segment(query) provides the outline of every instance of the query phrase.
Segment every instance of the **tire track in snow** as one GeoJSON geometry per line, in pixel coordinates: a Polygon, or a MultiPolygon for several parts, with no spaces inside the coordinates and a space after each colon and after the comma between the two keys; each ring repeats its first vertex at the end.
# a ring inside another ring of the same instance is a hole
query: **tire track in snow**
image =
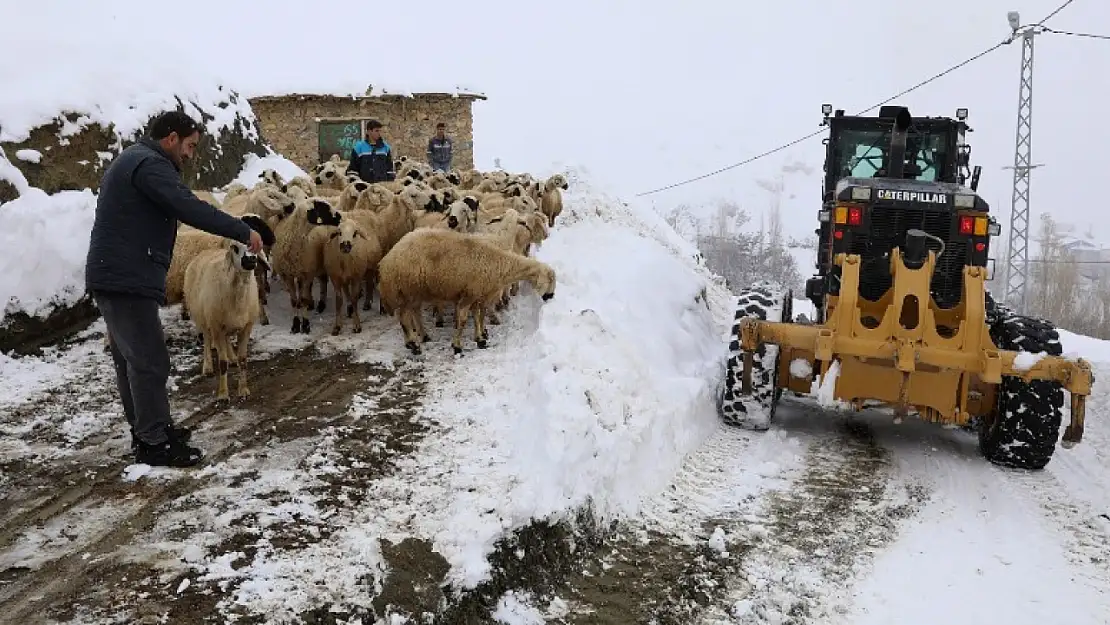
{"type": "MultiPolygon", "coordinates": [[[[1110,591],[1110,553],[1110,533],[1106,532],[1110,524],[1089,506],[1070,495],[1064,485],[1055,476],[1048,472],[1030,473],[994,468],[999,475],[1000,486],[1017,497],[1025,498],[1037,504],[1046,518],[1062,534],[1068,550],[1065,555],[1069,561],[1077,565],[1077,574],[1083,574],[1097,589],[1110,591]]],[[[1058,454],[1067,452],[1059,449],[1058,454]]]]}
{"type": "Polygon", "coordinates": [[[800,473],[788,489],[771,491],[758,514],[746,516],[747,525],[738,527],[737,541],[744,546],[743,578],[734,584],[727,601],[706,612],[704,623],[762,623],[766,622],[823,623],[848,610],[847,582],[876,552],[895,537],[899,521],[914,514],[928,494],[923,487],[892,481],[891,452],[878,444],[871,426],[859,420],[792,402],[798,409],[796,418],[780,419],[773,430],[833,426],[835,433],[818,435],[810,444],[800,473]]]}

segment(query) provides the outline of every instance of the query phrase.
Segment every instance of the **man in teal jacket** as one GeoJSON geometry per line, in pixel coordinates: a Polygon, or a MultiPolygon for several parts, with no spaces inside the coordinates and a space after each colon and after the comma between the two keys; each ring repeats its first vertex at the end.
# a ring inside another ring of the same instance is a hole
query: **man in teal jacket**
{"type": "Polygon", "coordinates": [[[389,181],[395,180],[395,176],[391,146],[382,139],[381,132],[383,125],[379,121],[371,119],[366,123],[366,139],[356,143],[352,150],[347,169],[347,173],[355,172],[363,181],[370,183],[389,181]]]}

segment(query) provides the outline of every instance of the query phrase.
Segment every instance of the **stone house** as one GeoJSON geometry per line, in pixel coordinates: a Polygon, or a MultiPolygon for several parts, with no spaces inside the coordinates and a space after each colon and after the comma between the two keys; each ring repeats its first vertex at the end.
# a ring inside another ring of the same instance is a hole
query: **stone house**
{"type": "Polygon", "coordinates": [[[447,135],[454,140],[454,155],[452,166],[459,170],[474,167],[472,101],[487,99],[484,95],[468,93],[415,93],[410,95],[343,96],[318,94],[298,94],[256,97],[249,100],[264,137],[279,152],[306,170],[337,153],[346,160],[354,143],[365,136],[364,126],[367,119],[376,119],[384,124],[383,137],[393,148],[395,155],[425,160],[427,142],[434,135],[436,123],[445,122],[447,135]]]}

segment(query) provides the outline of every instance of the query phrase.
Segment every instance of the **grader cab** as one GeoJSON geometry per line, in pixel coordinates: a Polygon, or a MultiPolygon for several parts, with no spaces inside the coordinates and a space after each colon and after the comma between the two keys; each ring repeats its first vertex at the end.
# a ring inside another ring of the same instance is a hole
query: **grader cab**
{"type": "Polygon", "coordinates": [[[807,281],[805,296],[816,308],[815,320],[793,319],[793,292],[779,285],[762,281],[740,292],[720,409],[725,423],[754,430],[768,429],[783,391],[835,400],[856,410],[879,405],[893,410],[895,419],[911,414],[927,421],[978,430],[981,454],[997,465],[1037,470],[1048,464],[1058,443],[1065,389],[1070,393],[1070,422],[1060,443],[1067,449],[1082,440],[1085,400],[1094,379],[1088,362],[1063,359],[1058,333],[1049,321],[1020,315],[992,299],[986,288],[991,240],[1001,229],[976,191],[981,168],[969,171],[970,146],[966,145],[966,109],[959,110],[955,119],[940,117],[913,118],[905,107],[884,106],[876,117],[847,116],[825,104],[826,151],[816,275],[807,281]]]}

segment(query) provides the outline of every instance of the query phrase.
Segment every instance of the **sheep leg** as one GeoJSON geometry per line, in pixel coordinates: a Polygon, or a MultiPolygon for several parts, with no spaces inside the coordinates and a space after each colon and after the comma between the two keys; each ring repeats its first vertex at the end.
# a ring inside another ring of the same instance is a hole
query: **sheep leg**
{"type": "Polygon", "coordinates": [[[311,293],[314,280],[310,278],[299,282],[299,301],[303,314],[301,314],[301,333],[309,334],[310,330],[310,325],[309,314],[312,309],[312,297],[311,293]]]}
{"type": "Polygon", "coordinates": [[[444,306],[440,304],[435,304],[433,307],[434,318],[436,327],[444,327],[445,323],[444,314],[444,306]]]}
{"type": "Polygon", "coordinates": [[[326,302],[328,286],[328,279],[326,275],[317,277],[320,285],[320,298],[315,309],[317,313],[323,313],[326,308],[326,302]]]}
{"type": "Polygon", "coordinates": [[[213,345],[211,339],[211,332],[205,332],[202,336],[203,343],[202,350],[202,362],[201,375],[209,375],[213,372],[212,359],[212,353],[213,345]]]}
{"type": "Polygon", "coordinates": [[[300,302],[300,294],[297,286],[297,282],[294,278],[282,277],[283,284],[290,297],[291,307],[293,314],[293,319],[291,333],[296,334],[301,331],[300,302]]]}
{"type": "Polygon", "coordinates": [[[466,304],[458,304],[456,308],[456,314],[455,331],[452,340],[452,345],[454,353],[458,355],[462,355],[462,334],[470,317],[470,306],[466,304]]]}
{"type": "Polygon", "coordinates": [[[246,397],[250,395],[247,379],[247,370],[248,350],[250,337],[253,324],[249,322],[244,327],[237,332],[237,348],[236,361],[239,372],[238,379],[238,393],[240,397],[246,397]]]}
{"type": "Polygon", "coordinates": [[[487,313],[489,317],[489,320],[492,325],[500,325],[501,321],[499,315],[493,310],[489,310],[487,313]]]}
{"type": "Polygon", "coordinates": [[[377,272],[372,270],[366,272],[365,284],[364,289],[366,292],[366,298],[362,304],[362,310],[369,311],[374,308],[374,285],[377,281],[377,272]]]}
{"type": "Polygon", "coordinates": [[[480,303],[475,310],[474,317],[475,339],[478,348],[483,349],[487,348],[488,335],[485,329],[485,312],[486,306],[480,303]]]}
{"type": "Polygon", "coordinates": [[[341,286],[338,282],[333,281],[335,312],[335,319],[332,330],[332,335],[339,335],[341,332],[344,306],[343,308],[343,290],[341,286]]]}
{"type": "Polygon", "coordinates": [[[397,311],[397,316],[402,328],[403,335],[405,339],[405,347],[411,351],[414,355],[418,355],[422,352],[420,345],[416,340],[415,325],[412,313],[412,307],[404,306],[397,311]]]}
{"type": "Polygon", "coordinates": [[[229,400],[229,395],[227,379],[229,364],[229,358],[226,333],[220,331],[214,341],[216,347],[218,363],[218,384],[216,397],[216,401],[229,400]]]}
{"type": "Polygon", "coordinates": [[[257,265],[254,271],[255,280],[258,287],[259,299],[260,303],[264,305],[267,303],[267,294],[269,291],[266,279],[266,271],[261,265],[257,265]]]}
{"type": "Polygon", "coordinates": [[[424,325],[423,316],[423,306],[419,306],[415,308],[414,316],[416,320],[416,327],[417,335],[422,343],[430,342],[430,337],[427,333],[424,325]]]}
{"type": "Polygon", "coordinates": [[[189,321],[190,317],[188,307],[184,297],[182,297],[181,304],[180,317],[182,321],[189,321]]]}
{"type": "Polygon", "coordinates": [[[353,315],[353,333],[360,333],[362,329],[360,316],[357,304],[358,300],[361,295],[362,284],[358,280],[349,282],[346,286],[346,293],[348,304],[348,309],[353,315]]]}

